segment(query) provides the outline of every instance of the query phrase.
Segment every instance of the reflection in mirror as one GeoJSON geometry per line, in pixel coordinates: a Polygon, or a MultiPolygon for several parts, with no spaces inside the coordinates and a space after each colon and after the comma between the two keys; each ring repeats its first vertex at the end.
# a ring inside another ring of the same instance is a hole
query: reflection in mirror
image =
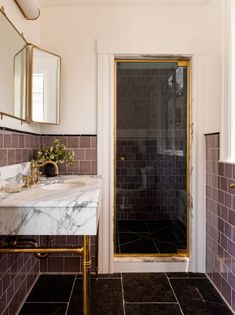
{"type": "Polygon", "coordinates": [[[42,50],[38,48],[32,47],[32,93],[31,97],[32,105],[31,111],[32,121],[44,123],[59,124],[59,113],[60,91],[60,65],[61,61],[59,56],[50,53],[42,50]]]}
{"type": "Polygon", "coordinates": [[[14,79],[14,71],[17,71],[17,76],[22,78],[25,83],[26,68],[25,55],[25,51],[24,47],[26,47],[27,43],[25,40],[15,28],[12,23],[8,20],[6,16],[2,10],[0,10],[0,41],[1,39],[0,60],[0,113],[20,119],[25,120],[26,118],[26,113],[25,109],[26,105],[26,84],[22,83],[20,87],[21,91],[15,91],[15,97],[14,94],[14,87],[19,84],[18,78],[14,79]],[[17,98],[19,95],[21,98],[19,101],[17,98]],[[20,108],[16,107],[20,105],[20,108]]]}
{"type": "Polygon", "coordinates": [[[26,101],[26,92],[25,94],[26,88],[26,53],[27,55],[26,49],[28,48],[24,47],[18,54],[17,53],[14,59],[14,116],[19,117],[26,117],[26,105],[25,107],[26,101]]]}

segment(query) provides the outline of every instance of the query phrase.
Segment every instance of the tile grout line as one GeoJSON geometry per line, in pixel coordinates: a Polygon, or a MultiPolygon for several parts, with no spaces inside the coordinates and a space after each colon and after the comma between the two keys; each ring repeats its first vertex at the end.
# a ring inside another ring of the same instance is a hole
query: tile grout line
{"type": "Polygon", "coordinates": [[[180,279],[185,280],[192,280],[190,279],[195,280],[204,280],[208,278],[205,277],[172,277],[168,279],[173,280],[182,280],[180,279]]]}
{"type": "Polygon", "coordinates": [[[47,302],[36,301],[32,301],[30,302],[26,302],[23,304],[41,304],[39,305],[44,304],[68,304],[68,302],[61,302],[55,301],[57,302],[51,302],[53,301],[47,302]]]}
{"type": "Polygon", "coordinates": [[[73,284],[71,290],[71,291],[68,302],[67,303],[67,307],[65,313],[65,315],[67,315],[67,314],[69,307],[71,299],[74,289],[75,283],[77,279],[77,274],[74,278],[73,284]]]}
{"type": "Polygon", "coordinates": [[[184,315],[183,311],[177,297],[175,292],[173,288],[169,278],[168,277],[166,272],[165,275],[167,279],[172,291],[179,306],[180,310],[182,314],[183,315],[184,315]]]}
{"type": "Polygon", "coordinates": [[[172,305],[177,304],[178,306],[178,302],[125,302],[125,304],[140,304],[138,305],[145,304],[153,304],[157,305],[161,304],[160,305],[164,304],[165,305],[169,305],[170,303],[170,305],[174,304],[172,305]]]}
{"type": "Polygon", "coordinates": [[[121,285],[122,293],[123,307],[123,315],[127,314],[125,312],[125,303],[124,294],[123,279],[123,275],[121,272],[121,285]]]}

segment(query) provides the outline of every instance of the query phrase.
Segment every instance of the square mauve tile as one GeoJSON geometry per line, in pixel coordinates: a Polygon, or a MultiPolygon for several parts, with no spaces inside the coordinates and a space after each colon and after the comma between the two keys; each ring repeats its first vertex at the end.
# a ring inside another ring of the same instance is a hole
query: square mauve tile
{"type": "Polygon", "coordinates": [[[1,133],[1,129],[0,132],[0,148],[4,147],[3,146],[3,134],[1,133]]]}
{"type": "Polygon", "coordinates": [[[12,146],[12,135],[10,134],[4,134],[4,148],[11,148],[12,146]]]}
{"type": "Polygon", "coordinates": [[[233,176],[233,165],[229,164],[225,164],[225,177],[230,178],[234,177],[233,176]]]}
{"type": "Polygon", "coordinates": [[[90,148],[91,144],[91,137],[89,136],[81,136],[80,139],[80,147],[83,148],[90,148]]]}
{"type": "Polygon", "coordinates": [[[219,163],[218,168],[218,173],[220,176],[224,176],[224,163],[219,163]]]}
{"type": "Polygon", "coordinates": [[[78,148],[79,146],[79,140],[80,140],[78,136],[71,136],[69,137],[68,138],[68,147],[71,148],[78,148]]]}

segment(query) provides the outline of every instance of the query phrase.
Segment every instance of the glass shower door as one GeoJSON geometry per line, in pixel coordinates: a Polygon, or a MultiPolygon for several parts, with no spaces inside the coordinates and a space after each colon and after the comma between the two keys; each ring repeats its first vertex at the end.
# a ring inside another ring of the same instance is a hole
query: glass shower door
{"type": "Polygon", "coordinates": [[[116,89],[115,122],[116,127],[115,134],[115,196],[114,200],[115,220],[114,246],[116,255],[157,255],[188,255],[188,244],[189,162],[189,60],[115,60],[116,89]]]}

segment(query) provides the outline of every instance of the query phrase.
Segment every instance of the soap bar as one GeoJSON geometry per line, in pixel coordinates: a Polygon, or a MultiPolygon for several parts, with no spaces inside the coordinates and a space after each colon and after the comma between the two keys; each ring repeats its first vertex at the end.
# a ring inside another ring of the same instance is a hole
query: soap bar
{"type": "Polygon", "coordinates": [[[6,184],[5,188],[5,192],[11,193],[16,192],[20,192],[21,190],[21,185],[18,183],[13,182],[6,184]]]}

